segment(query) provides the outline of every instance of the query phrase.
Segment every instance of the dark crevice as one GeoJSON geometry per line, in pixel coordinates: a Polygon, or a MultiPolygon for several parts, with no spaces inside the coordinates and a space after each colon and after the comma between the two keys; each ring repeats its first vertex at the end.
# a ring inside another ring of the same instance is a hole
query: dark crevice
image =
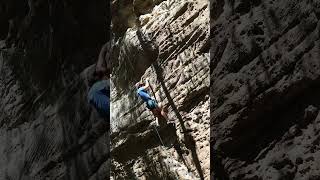
{"type": "MultiPolygon", "coordinates": [[[[160,66],[156,60],[153,64],[153,66],[157,75],[157,78],[160,83],[163,90],[168,100],[169,105],[171,106],[179,121],[182,128],[183,132],[187,132],[186,128],[184,125],[184,121],[171,96],[166,86],[164,81],[162,68],[160,66]]],[[[200,179],[204,179],[204,177],[202,169],[200,163],[199,158],[196,151],[196,146],[195,141],[191,134],[187,133],[184,135],[185,139],[185,143],[187,148],[191,150],[191,152],[194,164],[195,165],[197,170],[200,177],[200,179]]]]}
{"type": "Polygon", "coordinates": [[[223,157],[222,152],[221,152],[214,150],[213,149],[211,145],[210,152],[210,164],[211,176],[211,180],[229,180],[229,176],[224,167],[223,162],[222,164],[223,157]]]}
{"type": "Polygon", "coordinates": [[[320,96],[314,96],[314,91],[320,90],[320,86],[315,82],[317,81],[307,83],[309,86],[305,83],[309,81],[303,80],[304,85],[300,84],[296,84],[290,92],[291,93],[276,101],[270,99],[259,106],[254,105],[255,109],[259,109],[259,111],[248,112],[246,120],[242,119],[239,125],[235,127],[232,136],[236,138],[230,144],[224,147],[224,150],[230,157],[237,158],[247,161],[251,161],[266,147],[273,141],[279,141],[288,130],[292,126],[296,124],[301,125],[301,128],[305,127],[308,123],[303,123],[299,122],[299,119],[303,119],[305,109],[310,105],[320,108],[319,99],[320,101],[320,96]],[[277,122],[277,126],[273,125],[277,122]],[[286,105],[290,104],[290,106],[286,105]]]}
{"type": "Polygon", "coordinates": [[[191,93],[189,93],[188,99],[187,99],[183,102],[181,107],[178,108],[179,111],[189,112],[189,111],[201,102],[205,100],[206,96],[207,94],[208,96],[209,88],[207,87],[205,87],[203,88],[191,93]]]}

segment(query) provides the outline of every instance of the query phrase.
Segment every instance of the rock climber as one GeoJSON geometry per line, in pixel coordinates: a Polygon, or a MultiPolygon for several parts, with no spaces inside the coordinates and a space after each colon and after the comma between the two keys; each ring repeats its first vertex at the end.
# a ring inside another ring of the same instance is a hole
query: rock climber
{"type": "Polygon", "coordinates": [[[91,128],[85,131],[85,132],[81,137],[78,142],[79,146],[88,143],[94,143],[96,139],[110,129],[110,71],[110,63],[111,43],[109,42],[104,44],[100,51],[99,56],[97,62],[93,68],[88,69],[89,73],[87,77],[88,79],[89,92],[88,93],[88,101],[96,110],[99,115],[103,121],[97,120],[99,121],[92,122],[91,128]]]}
{"type": "Polygon", "coordinates": [[[163,118],[165,119],[167,123],[172,123],[172,121],[170,121],[168,117],[166,108],[164,108],[157,104],[156,100],[152,98],[151,97],[148,92],[148,89],[149,91],[151,87],[150,86],[148,78],[146,78],[146,82],[145,83],[141,82],[136,83],[135,87],[137,88],[137,93],[139,97],[145,102],[147,107],[153,114],[156,118],[156,124],[159,125],[158,120],[159,119],[163,118]]]}
{"type": "Polygon", "coordinates": [[[108,43],[104,44],[100,52],[93,76],[94,76],[92,82],[89,84],[93,84],[90,88],[89,92],[88,93],[88,100],[91,105],[93,105],[101,117],[109,123],[110,119],[110,65],[110,59],[111,45],[109,41],[108,43]]]}

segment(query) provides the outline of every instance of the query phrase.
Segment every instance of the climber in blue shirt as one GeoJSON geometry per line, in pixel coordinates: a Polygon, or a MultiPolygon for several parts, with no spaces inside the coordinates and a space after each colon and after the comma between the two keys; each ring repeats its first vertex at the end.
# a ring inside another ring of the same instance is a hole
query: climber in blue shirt
{"type": "Polygon", "coordinates": [[[94,75],[94,82],[90,89],[88,93],[88,100],[91,105],[93,105],[101,117],[108,121],[110,120],[110,85],[109,81],[110,75],[110,48],[111,44],[110,43],[106,43],[102,48],[100,52],[98,60],[96,64],[94,75]]]}
{"type": "Polygon", "coordinates": [[[88,99],[90,103],[91,104],[95,107],[100,116],[104,118],[109,118],[110,114],[110,89],[109,80],[103,79],[102,79],[93,84],[89,91],[88,95],[88,99]]]}
{"type": "Polygon", "coordinates": [[[145,102],[148,109],[152,112],[155,117],[160,119],[161,117],[165,118],[165,119],[169,124],[169,121],[166,110],[159,105],[157,103],[149,94],[148,91],[150,87],[148,80],[148,77],[146,80],[146,83],[139,82],[135,85],[137,89],[137,93],[140,98],[145,102]]]}

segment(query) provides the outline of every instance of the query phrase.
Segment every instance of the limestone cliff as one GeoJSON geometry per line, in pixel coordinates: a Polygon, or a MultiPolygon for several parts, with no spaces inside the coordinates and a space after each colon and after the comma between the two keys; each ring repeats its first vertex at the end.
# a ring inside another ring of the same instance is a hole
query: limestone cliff
{"type": "Polygon", "coordinates": [[[209,34],[209,2],[205,0],[183,0],[149,1],[129,0],[125,1],[117,0],[112,3],[113,30],[115,39],[113,70],[112,106],[111,125],[111,175],[113,179],[200,179],[209,179],[210,158],[209,141],[209,49],[210,45],[209,34]],[[154,117],[143,102],[136,95],[134,84],[140,80],[149,77],[157,101],[168,107],[170,117],[175,120],[175,126],[161,126],[158,130],[162,143],[153,125],[154,117]]]}
{"type": "Polygon", "coordinates": [[[0,134],[0,180],[68,179],[72,180],[105,179],[109,176],[109,136],[106,128],[87,102],[88,83],[87,79],[98,56],[101,46],[108,41],[109,35],[110,13],[107,2],[103,0],[92,1],[18,0],[0,0],[0,134]]]}
{"type": "Polygon", "coordinates": [[[213,0],[210,7],[211,15],[211,102],[211,151],[212,179],[241,179],[245,180],[268,179],[319,179],[320,170],[319,163],[319,137],[320,128],[319,99],[320,65],[319,54],[320,6],[319,1],[301,0],[280,1],[240,0],[229,1],[221,0],[213,0]]]}

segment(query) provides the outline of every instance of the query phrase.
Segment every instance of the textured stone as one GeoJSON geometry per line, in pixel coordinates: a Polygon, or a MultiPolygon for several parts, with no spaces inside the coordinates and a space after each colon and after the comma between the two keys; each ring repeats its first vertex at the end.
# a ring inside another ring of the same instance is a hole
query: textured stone
{"type": "Polygon", "coordinates": [[[106,27],[106,1],[101,0],[92,2],[78,1],[60,1],[28,0],[16,1],[0,0],[0,9],[0,92],[0,179],[19,179],[23,180],[64,179],[82,180],[93,179],[105,179],[109,176],[110,156],[109,133],[107,127],[87,102],[88,82],[100,49],[103,43],[107,42],[107,35],[110,29],[106,27]]]}
{"type": "Polygon", "coordinates": [[[111,127],[111,174],[114,179],[127,179],[131,178],[142,179],[209,179],[209,99],[209,12],[208,1],[185,0],[181,1],[167,0],[153,6],[150,10],[136,15],[135,24],[124,29],[123,33],[114,31],[119,38],[115,40],[116,44],[113,67],[113,81],[111,127]],[[168,108],[169,115],[175,122],[175,126],[162,126],[158,130],[164,146],[160,141],[153,126],[149,126],[155,120],[152,114],[137,96],[133,85],[141,79],[143,80],[148,77],[150,82],[157,100],[163,106],[168,108]]]}
{"type": "Polygon", "coordinates": [[[310,179],[319,174],[319,163],[315,160],[319,156],[317,142],[319,135],[318,119],[319,97],[316,93],[319,89],[319,26],[319,1],[248,1],[242,0],[230,1],[218,0],[212,2],[210,7],[211,15],[211,93],[211,148],[212,178],[223,179],[310,179]],[[309,157],[313,157],[306,162],[309,157]]]}

